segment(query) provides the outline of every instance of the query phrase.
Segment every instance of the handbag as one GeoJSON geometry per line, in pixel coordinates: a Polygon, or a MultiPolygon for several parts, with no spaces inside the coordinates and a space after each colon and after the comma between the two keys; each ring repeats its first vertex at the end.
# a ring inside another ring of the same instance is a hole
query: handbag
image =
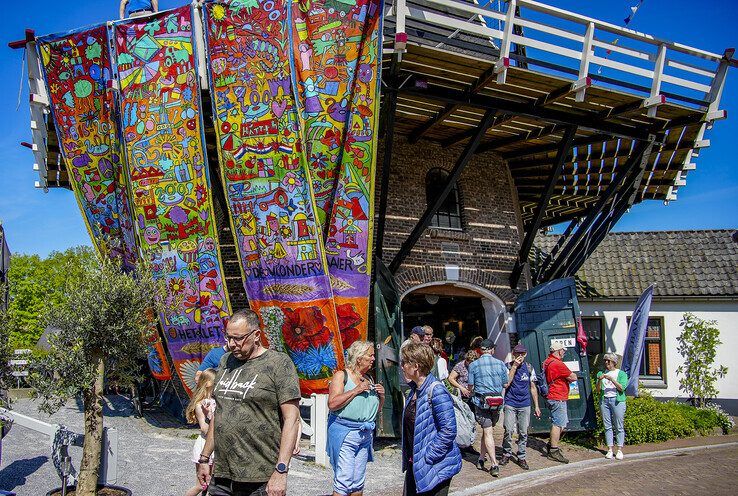
{"type": "Polygon", "coordinates": [[[504,403],[504,397],[499,395],[491,395],[483,397],[483,402],[488,409],[498,409],[502,407],[504,403]]]}

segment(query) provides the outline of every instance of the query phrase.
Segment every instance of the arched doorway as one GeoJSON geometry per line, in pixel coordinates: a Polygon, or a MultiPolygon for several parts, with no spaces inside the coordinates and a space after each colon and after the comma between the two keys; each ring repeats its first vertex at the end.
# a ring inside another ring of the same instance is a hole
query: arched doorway
{"type": "Polygon", "coordinates": [[[440,281],[413,286],[401,296],[403,339],[407,338],[412,328],[418,325],[430,325],[434,330],[434,336],[443,340],[446,351],[449,355],[452,364],[462,359],[470,341],[477,335],[496,341],[495,356],[503,360],[507,360],[510,350],[510,341],[507,333],[508,329],[509,315],[502,300],[490,291],[475,285],[458,281],[440,281]]]}

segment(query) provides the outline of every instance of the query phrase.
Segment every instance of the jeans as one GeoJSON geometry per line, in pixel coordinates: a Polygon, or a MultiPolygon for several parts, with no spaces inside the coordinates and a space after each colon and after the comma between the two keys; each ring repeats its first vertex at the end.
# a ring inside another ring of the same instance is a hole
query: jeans
{"type": "Polygon", "coordinates": [[[517,425],[518,435],[518,460],[524,460],[526,455],[526,448],[530,419],[531,407],[515,407],[508,405],[504,405],[504,434],[502,447],[503,449],[503,455],[508,457],[512,456],[512,437],[517,425]]]}
{"type": "Polygon", "coordinates": [[[407,469],[405,475],[405,481],[403,491],[403,496],[448,496],[450,485],[452,478],[441,482],[427,492],[417,492],[416,484],[413,470],[413,466],[411,463],[407,465],[407,469]]]}
{"type": "Polygon", "coordinates": [[[333,487],[334,492],[341,495],[347,495],[355,492],[359,492],[363,491],[365,480],[366,469],[369,453],[373,440],[373,431],[363,430],[352,430],[346,436],[341,446],[337,463],[335,469],[333,487]]]}
{"type": "Polygon", "coordinates": [[[626,409],[626,402],[617,402],[616,397],[603,397],[601,403],[601,410],[605,432],[606,442],[608,446],[613,446],[613,429],[617,439],[617,446],[621,448],[624,444],[625,433],[624,430],[624,417],[626,409]]]}
{"type": "Polygon", "coordinates": [[[227,478],[214,477],[211,481],[208,490],[208,496],[266,496],[266,482],[259,482],[255,483],[234,481],[227,478]]]}

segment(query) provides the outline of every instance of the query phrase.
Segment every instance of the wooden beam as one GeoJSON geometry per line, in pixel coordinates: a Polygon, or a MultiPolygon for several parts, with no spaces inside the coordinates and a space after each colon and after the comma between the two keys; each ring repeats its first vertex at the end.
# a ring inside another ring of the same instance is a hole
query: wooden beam
{"type": "Polygon", "coordinates": [[[645,141],[639,141],[633,154],[624,168],[618,180],[612,181],[593,208],[591,214],[587,216],[575,233],[562,250],[560,254],[543,275],[543,280],[551,280],[559,277],[571,257],[576,251],[594,223],[603,214],[604,210],[610,203],[617,192],[629,189],[639,176],[642,176],[642,170],[645,165],[643,158],[648,156],[656,138],[652,135],[652,139],[645,141]]]}
{"type": "MultiPolygon", "coordinates": [[[[410,133],[409,142],[416,143],[423,135],[448,118],[461,106],[457,104],[449,103],[436,116],[425,123],[417,127],[410,133]]],[[[465,93],[470,94],[474,94],[483,89],[491,83],[497,78],[497,74],[494,69],[494,67],[490,67],[482,74],[478,78],[465,93]]],[[[471,135],[460,139],[473,136],[476,129],[469,130],[471,135]]]]}
{"type": "Polygon", "coordinates": [[[386,215],[388,199],[388,191],[393,148],[395,118],[397,102],[397,91],[390,90],[384,94],[388,97],[385,103],[387,107],[384,140],[384,149],[382,165],[382,173],[380,187],[380,200],[379,204],[375,248],[375,256],[381,260],[383,253],[383,244],[386,222],[386,215]]]}
{"type": "Polygon", "coordinates": [[[563,244],[569,237],[574,229],[577,225],[581,216],[586,214],[589,212],[583,212],[582,215],[576,217],[572,218],[570,223],[560,237],[554,246],[539,267],[534,277],[536,284],[540,283],[540,276],[548,266],[551,261],[563,244]]]}
{"type": "Polygon", "coordinates": [[[554,133],[561,130],[564,126],[557,124],[553,124],[538,128],[533,130],[510,137],[504,138],[486,143],[479,147],[478,153],[483,153],[491,150],[495,150],[501,148],[530,140],[537,139],[554,133]]]}
{"type": "MultiPolygon", "coordinates": [[[[514,151],[508,152],[502,154],[503,159],[508,160],[536,154],[546,153],[557,150],[558,146],[556,143],[551,143],[514,151]]],[[[572,147],[585,146],[611,140],[613,137],[608,134],[598,133],[598,134],[586,136],[575,139],[572,143],[572,147]]]]}
{"type": "MultiPolygon", "coordinates": [[[[446,147],[451,146],[459,142],[472,137],[476,134],[476,128],[471,128],[467,130],[459,133],[441,142],[442,147],[446,147]]],[[[504,114],[502,115],[497,115],[494,119],[488,130],[492,130],[496,127],[515,119],[515,115],[511,114],[504,114]]]]}
{"type": "Polygon", "coordinates": [[[567,154],[573,138],[576,133],[576,127],[571,127],[566,129],[560,143],[560,145],[557,155],[557,161],[548,179],[545,190],[538,205],[537,210],[532,220],[528,225],[526,230],[525,237],[521,245],[518,256],[509,279],[510,287],[513,289],[517,287],[520,277],[525,266],[537,232],[540,227],[550,199],[553,193],[554,187],[558,180],[564,163],[564,159],[567,154]]]}
{"type": "Polygon", "coordinates": [[[512,113],[565,125],[576,125],[583,129],[592,130],[596,132],[629,139],[647,139],[650,133],[640,127],[600,121],[596,120],[596,114],[590,111],[580,111],[570,112],[565,110],[536,107],[534,102],[518,102],[503,98],[479,94],[468,95],[463,91],[428,84],[426,88],[418,88],[411,84],[401,89],[403,93],[429,98],[447,103],[452,103],[508,113],[512,113]]]}
{"type": "Polygon", "coordinates": [[[390,271],[394,274],[399,268],[418,240],[430,223],[433,217],[451,192],[462,172],[473,156],[482,138],[492,121],[496,111],[494,110],[488,110],[485,114],[477,130],[477,134],[474,137],[465,147],[463,151],[449,175],[443,189],[435,200],[428,205],[424,213],[392,261],[389,267],[390,271]]]}

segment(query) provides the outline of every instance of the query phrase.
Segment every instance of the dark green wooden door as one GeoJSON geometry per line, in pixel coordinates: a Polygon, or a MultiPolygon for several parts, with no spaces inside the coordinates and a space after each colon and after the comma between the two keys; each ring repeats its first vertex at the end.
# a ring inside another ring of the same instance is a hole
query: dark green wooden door
{"type": "Polygon", "coordinates": [[[401,342],[400,299],[392,274],[382,261],[375,259],[375,265],[374,269],[376,276],[373,292],[375,326],[376,360],[375,364],[377,381],[382,383],[386,391],[384,406],[377,418],[377,434],[382,437],[400,437],[400,416],[402,412],[403,402],[399,382],[399,359],[398,354],[401,342]]]}
{"type": "MultiPolygon", "coordinates": [[[[578,375],[578,381],[572,386],[568,403],[569,424],[567,430],[572,431],[586,430],[595,428],[595,413],[586,350],[582,350],[576,339],[576,334],[580,312],[576,296],[576,286],[573,278],[555,280],[538,286],[520,295],[515,306],[515,315],[516,327],[520,340],[528,350],[528,360],[540,376],[542,363],[548,355],[551,343],[555,340],[562,341],[567,348],[564,362],[578,375]]],[[[550,415],[544,399],[540,403],[542,413],[541,420],[531,417],[531,432],[538,433],[550,431],[550,415]]]]}

